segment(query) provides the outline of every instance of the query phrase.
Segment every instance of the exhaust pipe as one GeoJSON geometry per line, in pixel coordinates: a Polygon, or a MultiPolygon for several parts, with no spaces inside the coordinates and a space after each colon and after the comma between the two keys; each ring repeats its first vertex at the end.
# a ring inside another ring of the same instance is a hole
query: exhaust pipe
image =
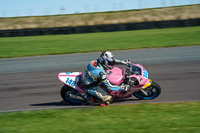
{"type": "Polygon", "coordinates": [[[70,99],[71,97],[73,99],[85,101],[85,99],[79,96],[72,94],[68,94],[70,99]]]}
{"type": "Polygon", "coordinates": [[[148,96],[148,93],[141,89],[140,90],[144,95],[148,96]]]}

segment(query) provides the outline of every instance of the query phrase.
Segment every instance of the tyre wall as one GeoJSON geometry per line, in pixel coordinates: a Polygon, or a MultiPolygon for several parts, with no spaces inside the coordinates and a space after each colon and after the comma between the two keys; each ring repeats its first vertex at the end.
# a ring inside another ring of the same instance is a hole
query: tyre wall
{"type": "Polygon", "coordinates": [[[196,26],[200,26],[200,18],[195,18],[197,19],[178,20],[157,21],[149,22],[129,23],[118,24],[100,25],[85,26],[73,27],[66,27],[46,28],[30,29],[26,29],[6,30],[0,30],[0,37],[9,37],[24,36],[28,36],[47,35],[66,34],[72,34],[89,33],[102,32],[121,31],[133,30],[148,29],[170,28],[175,27],[183,27],[196,26]]]}

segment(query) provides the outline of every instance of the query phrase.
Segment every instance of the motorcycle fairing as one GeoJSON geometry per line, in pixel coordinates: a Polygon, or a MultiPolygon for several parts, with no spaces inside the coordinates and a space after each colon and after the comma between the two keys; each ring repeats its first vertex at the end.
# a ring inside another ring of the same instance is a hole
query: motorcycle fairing
{"type": "Polygon", "coordinates": [[[151,85],[152,84],[152,80],[150,79],[148,79],[146,83],[142,88],[141,86],[141,89],[145,89],[151,85]]]}
{"type": "Polygon", "coordinates": [[[116,85],[120,85],[122,82],[124,78],[124,76],[121,69],[117,67],[113,67],[112,69],[106,71],[106,75],[108,79],[112,84],[116,85]]]}
{"type": "Polygon", "coordinates": [[[70,86],[75,89],[76,87],[75,88],[76,82],[77,80],[78,82],[78,76],[82,73],[80,72],[61,72],[63,73],[59,73],[58,76],[59,80],[65,84],[69,86],[70,86]]]}

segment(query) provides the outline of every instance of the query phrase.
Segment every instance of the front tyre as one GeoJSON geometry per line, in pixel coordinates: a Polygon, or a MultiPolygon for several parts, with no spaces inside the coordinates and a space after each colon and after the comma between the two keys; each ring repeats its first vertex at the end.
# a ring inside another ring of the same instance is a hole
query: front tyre
{"type": "Polygon", "coordinates": [[[145,89],[144,90],[148,95],[147,97],[144,93],[143,95],[143,92],[139,91],[133,93],[134,96],[140,99],[146,100],[151,99],[153,99],[159,96],[161,92],[161,87],[156,82],[152,81],[152,84],[148,87],[145,89]]]}
{"type": "Polygon", "coordinates": [[[60,93],[62,98],[64,98],[62,99],[71,104],[79,105],[83,103],[85,101],[75,99],[69,98],[69,94],[74,94],[75,95],[79,92],[77,91],[71,87],[66,85],[65,84],[62,88],[60,93]]]}

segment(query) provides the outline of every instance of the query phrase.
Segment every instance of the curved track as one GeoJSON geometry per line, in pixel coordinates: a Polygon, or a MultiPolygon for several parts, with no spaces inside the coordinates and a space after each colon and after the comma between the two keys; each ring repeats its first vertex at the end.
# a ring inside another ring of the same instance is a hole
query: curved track
{"type": "MultiPolygon", "coordinates": [[[[35,109],[58,108],[80,108],[89,107],[84,105],[78,106],[72,106],[63,101],[60,96],[60,89],[63,85],[57,78],[57,73],[65,71],[83,71],[89,61],[98,57],[100,53],[74,54],[63,55],[30,57],[10,59],[0,59],[0,112],[35,109]]],[[[190,101],[200,101],[200,91],[199,87],[200,77],[200,46],[193,46],[191,47],[181,47],[169,48],[149,49],[131,50],[119,51],[114,51],[115,55],[120,59],[128,58],[136,63],[141,63],[148,71],[151,79],[159,83],[162,88],[162,92],[160,96],[154,100],[142,101],[132,97],[132,98],[113,104],[125,104],[147,102],[167,102],[190,101]]]]}

